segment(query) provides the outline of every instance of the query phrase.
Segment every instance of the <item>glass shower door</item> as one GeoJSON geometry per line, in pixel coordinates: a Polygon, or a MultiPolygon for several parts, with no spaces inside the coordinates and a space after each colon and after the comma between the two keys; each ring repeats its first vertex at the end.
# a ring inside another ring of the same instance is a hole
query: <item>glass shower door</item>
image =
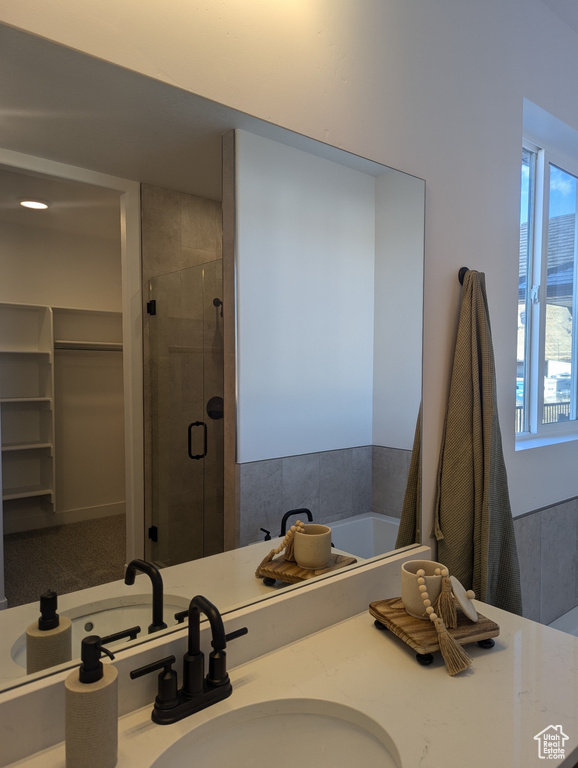
{"type": "Polygon", "coordinates": [[[145,420],[147,453],[145,466],[150,526],[146,557],[161,566],[169,566],[223,551],[223,330],[221,293],[222,281],[220,260],[153,278],[149,284],[152,314],[148,317],[147,351],[149,412],[145,420]]]}

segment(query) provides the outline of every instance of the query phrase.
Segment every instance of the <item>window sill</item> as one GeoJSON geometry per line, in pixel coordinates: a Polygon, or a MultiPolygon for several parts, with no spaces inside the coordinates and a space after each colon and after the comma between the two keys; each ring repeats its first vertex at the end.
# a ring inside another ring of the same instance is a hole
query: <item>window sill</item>
{"type": "Polygon", "coordinates": [[[569,442],[578,440],[578,425],[574,424],[572,430],[562,432],[551,433],[531,434],[517,435],[515,439],[515,451],[527,450],[528,449],[544,447],[550,445],[569,442]]]}

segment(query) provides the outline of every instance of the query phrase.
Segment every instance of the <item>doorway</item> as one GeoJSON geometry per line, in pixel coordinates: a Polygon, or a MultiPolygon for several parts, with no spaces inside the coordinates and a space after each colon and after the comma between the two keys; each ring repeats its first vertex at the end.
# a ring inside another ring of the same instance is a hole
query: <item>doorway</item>
{"type": "MultiPolygon", "coordinates": [[[[25,362],[12,365],[11,387],[29,381],[21,377],[34,365],[43,363],[42,391],[21,393],[4,388],[0,408],[6,443],[2,454],[6,464],[0,518],[4,533],[19,538],[15,570],[20,585],[24,569],[32,584],[28,600],[22,592],[10,605],[35,600],[47,587],[64,593],[111,580],[111,573],[96,564],[102,533],[82,532],[77,540],[87,542],[87,561],[93,568],[78,567],[78,544],[61,548],[74,554],[67,569],[64,556],[47,564],[42,576],[40,557],[22,554],[50,529],[53,537],[49,546],[39,548],[46,553],[57,553],[55,531],[71,531],[97,521],[122,533],[114,538],[127,540],[118,559],[121,570],[127,558],[142,556],[143,511],[136,520],[135,510],[142,509],[142,459],[138,454],[139,441],[142,447],[142,344],[132,336],[142,317],[130,300],[136,285],[140,297],[140,238],[138,185],[120,179],[0,149],[0,174],[5,180],[1,209],[3,278],[0,299],[9,315],[11,304],[28,320],[25,334],[13,321],[3,323],[5,356],[25,362]],[[94,420],[104,407],[110,416],[105,432],[114,436],[114,449],[95,453],[94,420]],[[17,206],[25,186],[25,196],[45,198],[50,204],[44,219],[21,218],[28,215],[17,206]],[[117,459],[111,491],[102,492],[106,466],[117,459]],[[85,583],[78,576],[91,570],[93,581],[85,583]],[[83,408],[93,393],[97,398],[90,409],[83,408]],[[42,330],[35,343],[31,335],[36,325],[42,330]],[[108,222],[116,232],[108,243],[108,222]],[[63,466],[72,462],[75,468],[70,474],[63,466]],[[97,494],[87,498],[91,483],[97,494]],[[39,565],[22,569],[22,562],[39,565]]],[[[4,568],[0,568],[0,607],[5,607],[4,568]]],[[[11,567],[6,552],[5,567],[11,567]]]]}

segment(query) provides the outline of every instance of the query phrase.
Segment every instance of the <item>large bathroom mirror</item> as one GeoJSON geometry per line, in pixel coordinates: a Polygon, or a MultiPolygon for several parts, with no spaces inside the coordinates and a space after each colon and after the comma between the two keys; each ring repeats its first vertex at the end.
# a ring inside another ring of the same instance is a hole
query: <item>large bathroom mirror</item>
{"type": "MultiPolygon", "coordinates": [[[[118,608],[112,597],[121,593],[126,604],[150,598],[150,582],[141,576],[137,587],[98,587],[121,579],[128,559],[142,556],[164,568],[167,603],[175,611],[186,606],[190,590],[206,593],[223,611],[279,590],[255,578],[254,569],[279,537],[283,513],[296,508],[310,510],[316,522],[335,523],[335,547],[361,562],[392,550],[403,500],[421,391],[424,204],[424,181],[296,134],[210,101],[8,27],[1,27],[0,236],[3,280],[0,289],[0,384],[4,541],[3,573],[11,556],[12,590],[22,587],[29,574],[42,574],[32,590],[57,589],[64,611],[84,620],[83,606],[118,608]],[[349,531],[375,530],[376,521],[393,525],[376,551],[356,548],[349,531]],[[46,217],[14,205],[25,196],[50,202],[46,217]],[[61,548],[61,533],[75,529],[79,537],[61,548]]],[[[26,675],[21,663],[23,630],[38,616],[37,601],[31,595],[13,599],[0,614],[0,689],[26,675]],[[3,675],[4,656],[12,671],[3,675]]],[[[101,634],[124,628],[106,625],[101,634]]]]}

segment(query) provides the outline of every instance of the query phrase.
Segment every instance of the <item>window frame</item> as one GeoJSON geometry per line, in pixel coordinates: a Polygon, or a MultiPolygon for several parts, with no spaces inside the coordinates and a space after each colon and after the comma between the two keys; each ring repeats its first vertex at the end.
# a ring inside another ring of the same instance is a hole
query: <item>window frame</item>
{"type": "Polygon", "coordinates": [[[558,151],[550,142],[540,140],[525,132],[521,148],[534,154],[535,160],[530,219],[528,225],[528,248],[526,272],[526,326],[524,392],[524,431],[515,433],[515,444],[516,450],[578,439],[578,201],[575,218],[572,332],[572,367],[570,403],[570,420],[543,425],[545,356],[545,346],[547,290],[550,180],[550,165],[554,166],[578,179],[578,160],[558,151]]]}

